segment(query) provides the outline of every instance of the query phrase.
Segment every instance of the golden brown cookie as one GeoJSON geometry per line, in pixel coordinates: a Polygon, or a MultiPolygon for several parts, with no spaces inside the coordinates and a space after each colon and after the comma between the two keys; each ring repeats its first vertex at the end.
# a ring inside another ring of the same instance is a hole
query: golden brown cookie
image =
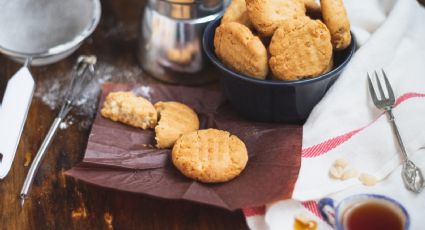
{"type": "Polygon", "coordinates": [[[265,79],[268,72],[268,68],[267,61],[268,57],[266,48],[258,37],[254,35],[246,26],[236,22],[231,22],[220,25],[216,30],[214,40],[215,53],[222,62],[227,66],[235,70],[236,71],[255,78],[261,79],[265,79]]]}
{"type": "Polygon", "coordinates": [[[248,13],[252,23],[258,32],[264,36],[272,36],[274,32],[282,22],[288,19],[300,17],[305,15],[305,9],[303,0],[246,0],[246,5],[248,13]]]}
{"type": "Polygon", "coordinates": [[[232,0],[231,4],[229,6],[226,10],[222,18],[221,23],[236,22],[237,22],[246,26],[251,29],[253,28],[248,13],[246,9],[246,5],[245,0],[232,0]]]}
{"type": "Polygon", "coordinates": [[[101,111],[101,115],[114,121],[118,121],[132,126],[142,128],[142,129],[153,128],[157,123],[157,113],[153,105],[147,100],[145,98],[136,96],[133,92],[112,92],[107,95],[101,111]]]}
{"type": "Polygon", "coordinates": [[[309,78],[317,76],[324,72],[329,65],[332,55],[332,49],[330,33],[324,24],[318,20],[312,20],[305,16],[303,19],[293,19],[285,21],[276,31],[273,36],[269,48],[271,56],[269,61],[270,67],[275,77],[281,80],[298,80],[304,78],[309,78]]]}
{"type": "Polygon", "coordinates": [[[179,138],[172,150],[172,161],[173,163],[181,173],[190,178],[207,183],[226,182],[238,176],[246,166],[248,159],[248,154],[245,144],[236,136],[230,134],[229,132],[215,129],[206,129],[186,134],[179,138]]]}
{"type": "Polygon", "coordinates": [[[155,128],[155,139],[157,143],[156,147],[161,148],[168,148],[172,147],[175,142],[180,136],[189,132],[195,131],[199,129],[199,120],[197,115],[191,108],[184,104],[178,102],[174,102],[157,102],[154,106],[159,115],[159,119],[158,124],[155,128]]]}
{"type": "Polygon", "coordinates": [[[324,22],[328,28],[331,34],[332,40],[332,44],[334,49],[339,50],[345,49],[351,42],[350,25],[348,17],[342,0],[320,0],[323,19],[324,22]]]}

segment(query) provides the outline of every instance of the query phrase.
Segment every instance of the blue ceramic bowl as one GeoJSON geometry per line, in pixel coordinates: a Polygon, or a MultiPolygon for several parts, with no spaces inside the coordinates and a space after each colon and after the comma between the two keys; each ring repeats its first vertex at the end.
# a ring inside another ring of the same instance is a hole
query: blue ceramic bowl
{"type": "Polygon", "coordinates": [[[237,72],[227,67],[219,60],[215,54],[213,41],[216,28],[220,25],[221,17],[210,23],[206,28],[203,35],[203,47],[206,54],[211,61],[221,72],[220,79],[223,90],[227,98],[238,112],[243,116],[256,121],[271,122],[302,123],[306,120],[314,106],[319,102],[329,88],[338,77],[351,58],[355,50],[355,40],[353,35],[351,45],[343,50],[334,53],[334,68],[329,72],[315,78],[292,81],[264,80],[256,79],[237,72]]]}

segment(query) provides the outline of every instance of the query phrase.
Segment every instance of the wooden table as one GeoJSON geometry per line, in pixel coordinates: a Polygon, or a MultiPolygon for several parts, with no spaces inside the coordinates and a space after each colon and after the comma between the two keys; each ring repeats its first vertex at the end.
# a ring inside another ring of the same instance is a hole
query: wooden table
{"type": "MultiPolygon", "coordinates": [[[[82,159],[87,142],[93,115],[75,112],[71,114],[74,120],[67,122],[70,126],[58,132],[38,172],[28,200],[23,208],[20,207],[18,196],[30,163],[34,156],[58,111],[58,102],[47,97],[56,95],[62,91],[53,87],[59,85],[63,86],[78,55],[85,54],[95,54],[98,58],[99,75],[103,75],[103,79],[108,79],[105,74],[113,81],[136,83],[153,82],[151,78],[141,71],[137,62],[136,54],[139,19],[144,1],[130,0],[115,1],[105,0],[102,4],[102,19],[96,31],[75,54],[63,61],[44,67],[33,67],[31,70],[37,83],[36,94],[32,102],[28,117],[12,168],[4,180],[0,182],[0,229],[150,229],[247,229],[246,223],[241,211],[232,212],[212,207],[181,201],[170,201],[95,187],[64,176],[64,172],[82,159]],[[45,102],[51,102],[50,106],[45,102]]],[[[0,91],[4,90],[5,81],[19,69],[21,66],[0,55],[0,91]]]]}

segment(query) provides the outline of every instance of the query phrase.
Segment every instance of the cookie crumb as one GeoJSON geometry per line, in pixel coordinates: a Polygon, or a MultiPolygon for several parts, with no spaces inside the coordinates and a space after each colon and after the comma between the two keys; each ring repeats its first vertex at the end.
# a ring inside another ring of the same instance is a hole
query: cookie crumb
{"type": "Polygon", "coordinates": [[[335,179],[341,179],[343,172],[343,168],[338,166],[332,166],[329,171],[330,176],[335,179]]]}
{"type": "Polygon", "coordinates": [[[349,165],[347,164],[349,164],[347,160],[343,158],[339,158],[335,160],[334,163],[335,166],[338,166],[344,169],[349,165]]]}
{"type": "Polygon", "coordinates": [[[341,175],[341,180],[347,180],[358,176],[358,171],[356,169],[352,168],[350,169],[349,169],[343,172],[342,177],[341,175]]]}
{"type": "Polygon", "coordinates": [[[365,173],[361,173],[359,177],[358,176],[359,181],[361,181],[363,185],[368,186],[374,186],[378,181],[376,177],[372,175],[365,173]]]}

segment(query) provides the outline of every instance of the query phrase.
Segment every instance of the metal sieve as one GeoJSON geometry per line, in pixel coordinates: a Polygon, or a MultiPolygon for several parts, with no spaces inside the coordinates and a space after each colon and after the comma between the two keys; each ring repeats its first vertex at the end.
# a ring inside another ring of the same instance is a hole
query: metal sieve
{"type": "Polygon", "coordinates": [[[27,59],[31,60],[31,65],[40,65],[49,64],[60,60],[68,56],[81,45],[82,41],[92,33],[96,27],[99,21],[101,13],[101,9],[99,0],[17,0],[10,1],[6,0],[0,0],[0,51],[16,61],[23,62],[27,59]]]}
{"type": "Polygon", "coordinates": [[[34,89],[34,81],[29,69],[29,65],[44,65],[58,61],[68,56],[79,47],[82,43],[95,29],[100,19],[101,9],[99,0],[0,0],[0,52],[19,62],[26,63],[8,82],[3,98],[0,103],[0,179],[4,178],[10,170],[25,122],[34,89]]]}

